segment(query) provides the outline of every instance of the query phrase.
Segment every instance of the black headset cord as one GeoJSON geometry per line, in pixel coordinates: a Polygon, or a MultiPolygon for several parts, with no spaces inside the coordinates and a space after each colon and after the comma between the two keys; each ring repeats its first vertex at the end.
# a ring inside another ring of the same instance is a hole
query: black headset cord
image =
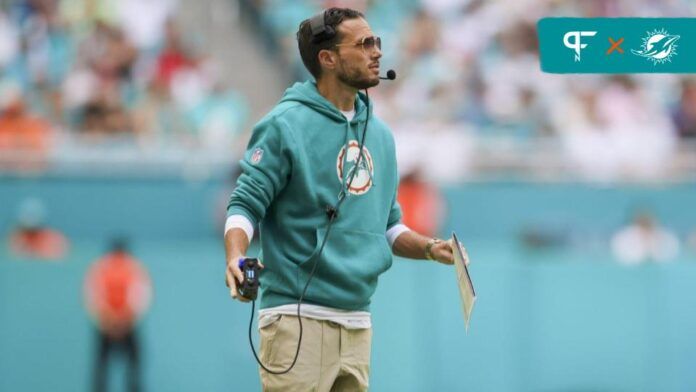
{"type": "Polygon", "coordinates": [[[280,375],[288,373],[294,366],[298,358],[302,339],[303,331],[302,321],[300,315],[300,308],[304,297],[311,281],[315,273],[323,250],[329,236],[330,231],[339,211],[341,205],[345,199],[346,195],[345,189],[350,187],[363,157],[363,151],[367,128],[370,117],[370,104],[368,90],[364,89],[367,100],[367,115],[360,143],[358,157],[355,165],[346,186],[342,186],[336,205],[333,209],[333,212],[329,214],[329,220],[324,238],[316,256],[316,259],[306,283],[297,303],[297,317],[299,325],[299,334],[296,352],[293,361],[287,369],[280,371],[275,371],[266,367],[259,358],[253,344],[252,333],[253,319],[255,308],[255,299],[252,303],[251,315],[249,324],[248,333],[249,341],[252,352],[258,364],[266,371],[271,374],[280,375]]]}

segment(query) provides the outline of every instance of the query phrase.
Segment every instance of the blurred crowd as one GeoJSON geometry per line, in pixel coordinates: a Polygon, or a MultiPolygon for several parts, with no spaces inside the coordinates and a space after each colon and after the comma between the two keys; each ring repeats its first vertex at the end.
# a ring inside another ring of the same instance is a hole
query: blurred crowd
{"type": "MultiPolygon", "coordinates": [[[[540,18],[554,16],[587,17],[685,17],[695,15],[696,3],[686,0],[655,1],[597,0],[578,1],[560,0],[489,1],[477,0],[449,0],[315,1],[249,0],[258,7],[261,23],[282,49],[282,59],[293,67],[297,79],[307,78],[298,55],[294,34],[300,21],[324,7],[345,6],[364,11],[373,31],[383,39],[382,71],[394,68],[399,76],[395,82],[385,82],[371,94],[378,103],[375,110],[393,127],[399,150],[399,163],[407,173],[420,166],[430,178],[441,180],[456,179],[478,167],[474,152],[485,146],[503,146],[496,151],[504,151],[507,146],[539,145],[540,140],[551,141],[553,153],[562,157],[562,166],[585,179],[601,181],[628,180],[658,180],[679,165],[677,154],[696,134],[696,79],[678,75],[558,75],[542,73],[540,69],[536,25],[540,18]],[[430,159],[444,152],[448,159],[430,159]]],[[[542,150],[533,147],[525,155],[544,154],[542,150]]]]}
{"type": "Polygon", "coordinates": [[[220,66],[192,40],[193,34],[184,34],[177,18],[179,3],[175,0],[16,0],[0,2],[0,154],[3,158],[0,167],[17,165],[12,158],[32,156],[33,163],[22,162],[22,166],[39,167],[52,154],[67,150],[72,152],[124,146],[141,150],[158,151],[174,148],[189,150],[223,150],[230,147],[246,122],[248,114],[247,104],[242,96],[226,86],[220,74],[220,66]]]}
{"type": "MultiPolygon", "coordinates": [[[[511,167],[524,166],[540,172],[551,169],[591,181],[660,180],[689,165],[696,141],[696,79],[687,75],[555,75],[540,72],[536,24],[540,18],[550,16],[606,17],[693,16],[696,4],[686,0],[653,1],[601,0],[526,0],[514,2],[473,0],[238,0],[256,12],[258,24],[272,50],[269,60],[283,63],[290,79],[304,80],[309,77],[299,57],[295,35],[300,22],[324,7],[346,6],[364,11],[375,33],[383,38],[382,70],[396,69],[398,77],[371,91],[378,114],[392,126],[396,136],[400,170],[404,176],[418,171],[426,178],[441,182],[455,182],[493,169],[500,173],[511,167]]],[[[238,154],[253,120],[245,97],[228,85],[220,64],[195,41],[195,31],[183,33],[180,22],[181,0],[0,0],[0,169],[42,169],[52,157],[125,148],[160,157],[166,151],[238,154]]]]}

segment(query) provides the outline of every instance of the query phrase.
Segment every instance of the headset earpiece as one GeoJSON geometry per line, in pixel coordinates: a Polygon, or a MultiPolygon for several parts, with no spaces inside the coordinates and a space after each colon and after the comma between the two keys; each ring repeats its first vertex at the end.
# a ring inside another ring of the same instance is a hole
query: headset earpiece
{"type": "Polygon", "coordinates": [[[335,29],[331,26],[326,24],[327,11],[322,11],[310,19],[310,30],[312,34],[312,42],[316,44],[325,41],[332,39],[336,34],[335,29]]]}

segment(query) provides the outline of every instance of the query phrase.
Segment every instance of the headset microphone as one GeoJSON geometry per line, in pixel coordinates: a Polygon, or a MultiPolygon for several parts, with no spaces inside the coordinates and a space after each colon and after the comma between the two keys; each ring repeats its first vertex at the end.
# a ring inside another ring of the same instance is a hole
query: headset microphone
{"type": "Polygon", "coordinates": [[[396,73],[395,71],[390,69],[391,70],[388,70],[386,75],[385,77],[381,76],[380,75],[379,79],[386,80],[395,80],[396,78],[396,73]]]}

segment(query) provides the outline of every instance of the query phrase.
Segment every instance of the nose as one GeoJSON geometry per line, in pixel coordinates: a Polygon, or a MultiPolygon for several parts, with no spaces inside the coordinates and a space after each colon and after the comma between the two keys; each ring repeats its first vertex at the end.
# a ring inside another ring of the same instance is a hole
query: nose
{"type": "Polygon", "coordinates": [[[382,51],[375,45],[371,53],[371,58],[374,60],[376,60],[382,57],[382,51]]]}

